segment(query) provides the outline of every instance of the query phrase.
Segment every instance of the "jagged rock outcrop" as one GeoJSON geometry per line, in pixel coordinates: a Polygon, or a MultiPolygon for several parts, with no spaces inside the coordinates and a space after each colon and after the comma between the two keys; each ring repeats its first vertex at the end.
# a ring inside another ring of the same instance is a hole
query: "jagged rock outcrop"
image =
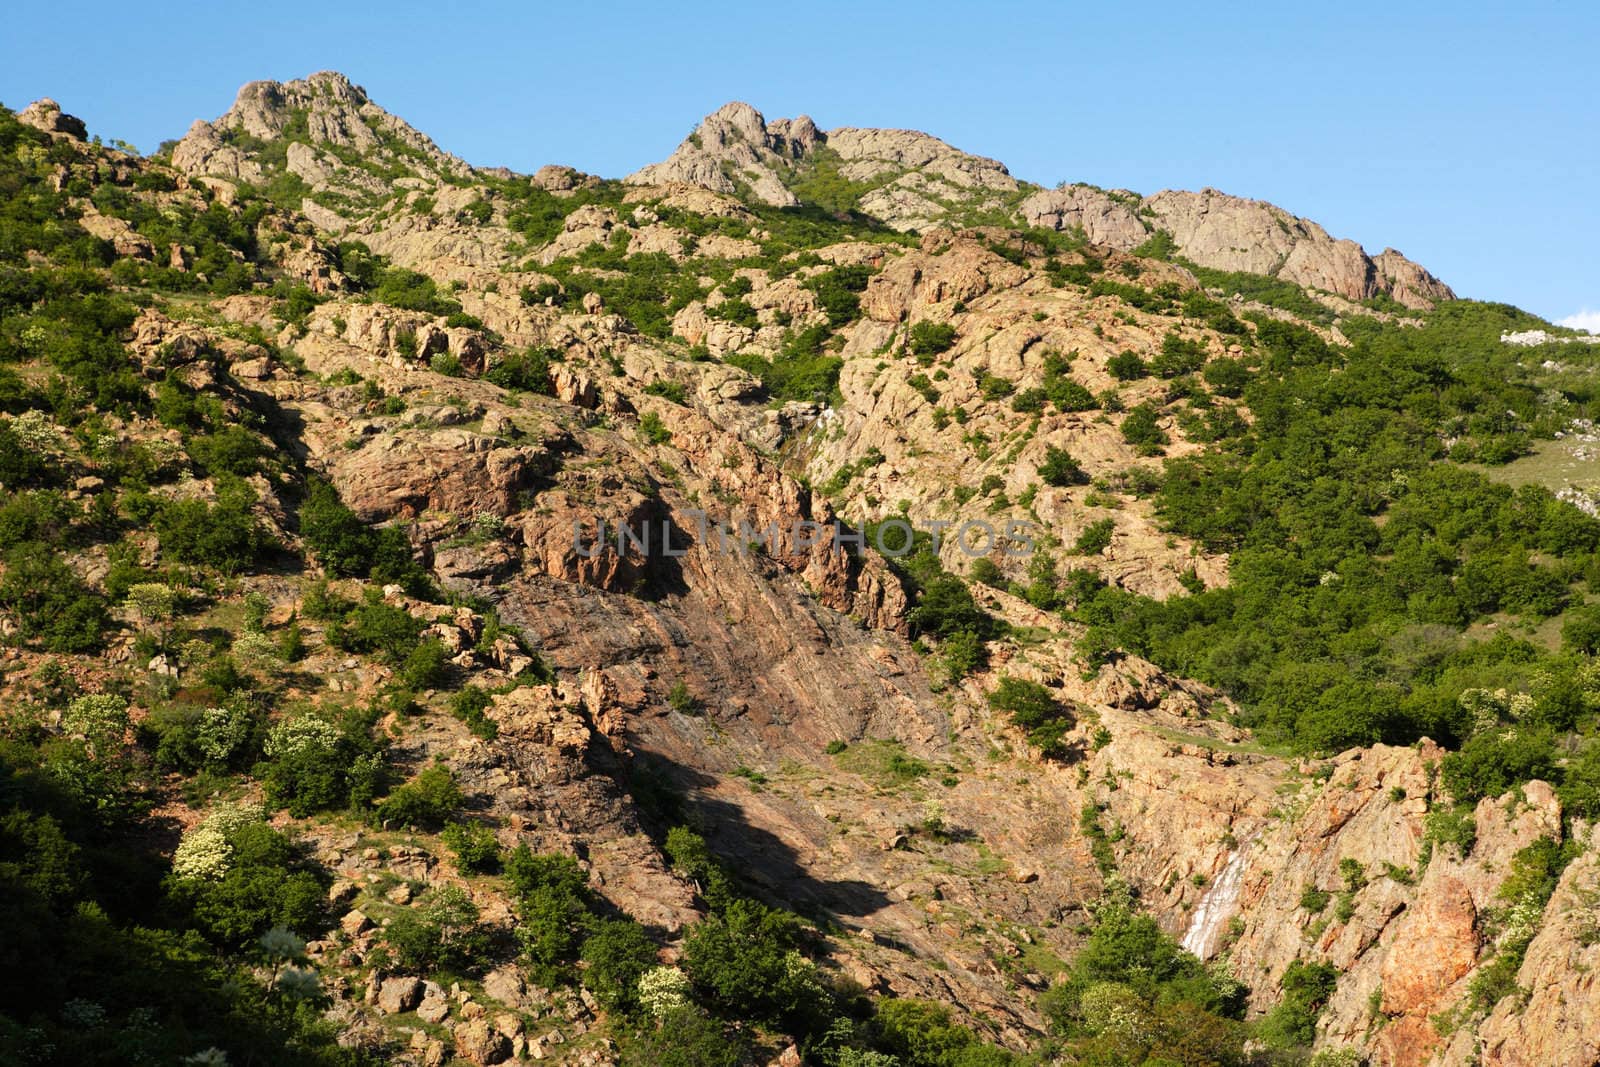
{"type": "Polygon", "coordinates": [[[783,207],[800,203],[790,186],[826,157],[844,179],[875,185],[861,200],[860,209],[900,229],[922,229],[949,215],[952,200],[977,209],[998,204],[993,194],[1014,192],[1020,186],[999,161],[967,154],[928,134],[910,130],[845,127],[821,133],[809,117],[768,121],[750,105],[733,101],[709,115],[667,160],[641,168],[625,180],[636,185],[683,183],[732,194],[744,186],[762,203],[783,207]]]}
{"type": "Polygon", "coordinates": [[[1426,308],[1441,300],[1454,299],[1452,290],[1424,269],[1390,248],[1374,259],[1353,241],[1332,238],[1320,225],[1265,202],[1230,196],[1213,189],[1160,192],[1129,205],[1131,195],[1113,194],[1082,185],[1032,194],[1018,209],[1025,223],[1061,230],[1081,227],[1089,241],[1128,251],[1147,241],[1155,230],[1170,235],[1175,253],[1203,267],[1278,277],[1358,302],[1383,293],[1410,308],[1426,308]]]}
{"type": "Polygon", "coordinates": [[[87,139],[87,129],[83,121],[75,116],[64,113],[56,101],[47,96],[34,102],[17,114],[18,121],[48,133],[62,135],[79,141],[87,139]]]}
{"type": "Polygon", "coordinates": [[[1066,232],[1081,229],[1086,239],[1094,244],[1120,249],[1132,249],[1148,239],[1150,229],[1138,215],[1138,194],[1122,192],[1110,193],[1092,186],[1075,184],[1033,193],[1019,205],[1019,214],[1028,225],[1066,232]]]}
{"type": "Polygon", "coordinates": [[[744,184],[760,202],[775,206],[792,206],[800,202],[785,186],[784,175],[789,163],[804,156],[817,142],[818,130],[808,117],[767,123],[761,113],[746,103],[731,101],[707,116],[665,161],[643,167],[625,180],[634,184],[688,183],[732,195],[744,184]]]}
{"type": "Polygon", "coordinates": [[[252,146],[253,142],[290,141],[287,167],[314,188],[353,187],[364,194],[383,194],[389,186],[360,167],[351,167],[327,148],[353,151],[370,163],[399,167],[430,182],[444,176],[467,177],[472,171],[466,163],[438,148],[432,140],[370,101],[365,91],[338,72],[326,71],[288,82],[258,81],[242,86],[232,107],[214,122],[196,121],[172,152],[172,165],[189,174],[256,182],[267,175],[252,146]]]}

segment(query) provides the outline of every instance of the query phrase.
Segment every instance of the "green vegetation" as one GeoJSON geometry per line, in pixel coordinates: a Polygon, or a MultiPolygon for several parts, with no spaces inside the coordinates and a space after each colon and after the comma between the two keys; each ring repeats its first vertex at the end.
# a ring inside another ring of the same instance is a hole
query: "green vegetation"
{"type": "Polygon", "coordinates": [[[1137,913],[1124,902],[1106,901],[1096,910],[1093,930],[1063,979],[1039,996],[1039,1007],[1069,1054],[1079,1062],[1153,1064],[1175,1062],[1207,1063],[1241,1067],[1251,1061],[1243,1050],[1249,1031],[1243,1023],[1244,988],[1209,970],[1162,931],[1151,917],[1137,913]]]}
{"type": "MultiPolygon", "coordinates": [[[[1535,486],[1511,490],[1454,461],[1515,454],[1531,432],[1551,432],[1565,415],[1593,402],[1586,391],[1540,402],[1540,386],[1497,339],[1503,330],[1527,327],[1527,318],[1505,307],[1460,302],[1434,310],[1420,329],[1386,327],[1372,320],[1347,320],[1352,347],[1331,348],[1306,329],[1266,319],[1256,321],[1257,369],[1236,376],[1256,420],[1247,433],[1198,457],[1169,461],[1156,500],[1162,518],[1175,532],[1232,555],[1230,586],[1158,603],[1103,589],[1077,610],[1108,648],[1121,645],[1224,689],[1245,705],[1247,721],[1269,738],[1321,752],[1381,740],[1403,744],[1426,734],[1460,749],[1445,760],[1445,783],[1462,800],[1497,794],[1531,776],[1564,779],[1559,739],[1590,730],[1589,696],[1600,685],[1582,659],[1530,640],[1520,624],[1482,633],[1473,623],[1495,617],[1538,623],[1581,601],[1600,542],[1600,524],[1535,486]],[[1504,689],[1516,699],[1483,696],[1504,689]]],[[[1570,645],[1582,649],[1587,614],[1579,610],[1566,618],[1570,645]]],[[[1575,794],[1585,771],[1573,760],[1575,794]]]]}
{"type": "Polygon", "coordinates": [[[1048,759],[1063,759],[1068,753],[1064,738],[1074,725],[1074,719],[1069,709],[1061,703],[1051,691],[1037,682],[1005,676],[988,698],[991,707],[1009,715],[1011,721],[1025,732],[1029,744],[1048,759]]]}

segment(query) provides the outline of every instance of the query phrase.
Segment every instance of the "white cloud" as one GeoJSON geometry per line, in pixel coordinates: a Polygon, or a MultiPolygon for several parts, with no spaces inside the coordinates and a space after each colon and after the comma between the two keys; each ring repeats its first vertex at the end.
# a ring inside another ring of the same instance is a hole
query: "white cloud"
{"type": "Polygon", "coordinates": [[[1577,313],[1558,320],[1557,325],[1586,331],[1593,334],[1600,334],[1600,310],[1593,310],[1586,308],[1577,313]]]}

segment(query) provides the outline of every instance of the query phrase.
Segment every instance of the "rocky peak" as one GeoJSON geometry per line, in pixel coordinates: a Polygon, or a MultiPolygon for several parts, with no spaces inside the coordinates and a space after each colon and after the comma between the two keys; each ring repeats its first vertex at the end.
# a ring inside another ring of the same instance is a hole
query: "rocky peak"
{"type": "Polygon", "coordinates": [[[467,177],[472,169],[462,160],[441,150],[430,138],[372,102],[364,89],[339,72],[326,71],[288,82],[256,81],[243,85],[230,109],[213,122],[197,121],[173,150],[173,165],[191,174],[254,182],[263,180],[271,167],[264,146],[288,140],[285,167],[313,187],[355,187],[372,196],[388,188],[360,178],[363,163],[390,172],[397,165],[428,183],[450,176],[467,177]],[[337,180],[332,175],[340,170],[352,171],[337,180]]]}
{"type": "Polygon", "coordinates": [[[1088,240],[1121,250],[1132,250],[1162,231],[1171,237],[1175,254],[1207,268],[1277,277],[1358,302],[1384,294],[1410,308],[1428,308],[1436,301],[1455,298],[1449,287],[1417,264],[1390,248],[1372,258],[1356,242],[1332,237],[1319,225],[1268,202],[1231,196],[1209,187],[1196,192],[1167,190],[1142,198],[1127,192],[1107,192],[1091,186],[1076,185],[1037,192],[1023,201],[1018,210],[1027,224],[1061,230],[1081,227],[1088,240]]]}
{"type": "Polygon", "coordinates": [[[632,184],[659,185],[682,182],[729,194],[738,192],[741,184],[748,186],[756,199],[771,206],[794,206],[799,202],[784,182],[791,162],[808,154],[822,137],[811,120],[805,115],[793,120],[779,120],[769,125],[761,113],[749,104],[734,101],[709,114],[666,160],[645,167],[625,179],[632,184]]]}
{"type": "Polygon", "coordinates": [[[730,102],[707,116],[666,161],[644,167],[626,180],[636,184],[688,183],[724,193],[737,193],[745,185],[760,202],[775,206],[794,206],[800,202],[792,188],[825,159],[848,181],[870,186],[859,208],[900,229],[930,226],[950,212],[951,201],[962,205],[993,192],[1016,191],[1018,184],[999,161],[967,154],[928,134],[903,129],[841,128],[823,133],[808,116],[768,121],[754,107],[742,102],[730,102]]]}
{"type": "Polygon", "coordinates": [[[19,121],[51,134],[62,134],[78,140],[85,140],[87,136],[86,126],[81,119],[63,112],[59,104],[53,99],[46,97],[34,102],[17,115],[19,121]]]}

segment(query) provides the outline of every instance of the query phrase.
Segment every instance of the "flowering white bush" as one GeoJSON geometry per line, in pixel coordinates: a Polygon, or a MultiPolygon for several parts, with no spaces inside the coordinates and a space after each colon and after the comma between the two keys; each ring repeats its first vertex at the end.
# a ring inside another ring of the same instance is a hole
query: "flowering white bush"
{"type": "Polygon", "coordinates": [[[142,622],[149,623],[167,620],[174,614],[177,602],[176,591],[170,586],[163,583],[135,583],[129,587],[126,599],[126,606],[138,614],[142,622]]]}
{"type": "Polygon", "coordinates": [[[280,657],[278,646],[266,634],[258,632],[244,632],[233,643],[232,650],[235,655],[245,662],[258,665],[277,662],[280,657]]]}
{"type": "Polygon", "coordinates": [[[214,881],[222,878],[230,868],[233,849],[230,840],[242,827],[263,821],[264,812],[260,805],[245,803],[222,803],[212,810],[201,823],[184,835],[174,853],[172,867],[173,873],[179,878],[214,881]]]}
{"type": "Polygon", "coordinates": [[[225,802],[214,807],[203,821],[202,825],[219,831],[230,841],[240,828],[264,821],[265,816],[264,808],[258,804],[246,802],[235,803],[225,802]]]}
{"type": "Polygon", "coordinates": [[[1080,997],[1080,1010],[1086,1027],[1094,1034],[1108,1033],[1140,1040],[1146,1036],[1150,1025],[1150,1013],[1144,1002],[1130,986],[1114,982],[1100,982],[1089,986],[1080,997]]]}
{"type": "Polygon", "coordinates": [[[338,729],[327,721],[310,716],[303,716],[279,723],[270,730],[263,749],[266,756],[275,759],[294,757],[313,750],[328,750],[335,746],[340,736],[338,729]]]}
{"type": "Polygon", "coordinates": [[[242,706],[209,707],[201,715],[195,725],[194,732],[196,746],[207,763],[219,764],[226,763],[248,739],[251,727],[250,716],[242,706]]]}
{"type": "Polygon", "coordinates": [[[261,936],[259,943],[265,955],[271,960],[299,960],[305,956],[306,942],[284,926],[274,926],[261,936]]]}
{"type": "Polygon", "coordinates": [[[638,981],[638,994],[641,1005],[651,1015],[660,1018],[689,1005],[691,984],[687,975],[676,967],[658,966],[644,973],[638,981]]]}
{"type": "Polygon", "coordinates": [[[174,853],[172,864],[173,874],[182,879],[218,881],[228,872],[233,850],[224,833],[202,824],[184,835],[174,853]]]}
{"type": "Polygon", "coordinates": [[[129,725],[128,706],[125,700],[115,694],[86,694],[73,700],[62,714],[60,724],[63,731],[82,738],[90,743],[98,756],[119,745],[129,725]]]}
{"type": "Polygon", "coordinates": [[[46,451],[56,446],[60,439],[60,431],[51,419],[41,410],[31,409],[11,419],[11,427],[21,444],[33,451],[46,451]]]}
{"type": "Polygon", "coordinates": [[[306,1001],[316,999],[321,993],[319,980],[315,972],[309,969],[288,967],[278,976],[276,985],[280,993],[292,1001],[306,1001]]]}

